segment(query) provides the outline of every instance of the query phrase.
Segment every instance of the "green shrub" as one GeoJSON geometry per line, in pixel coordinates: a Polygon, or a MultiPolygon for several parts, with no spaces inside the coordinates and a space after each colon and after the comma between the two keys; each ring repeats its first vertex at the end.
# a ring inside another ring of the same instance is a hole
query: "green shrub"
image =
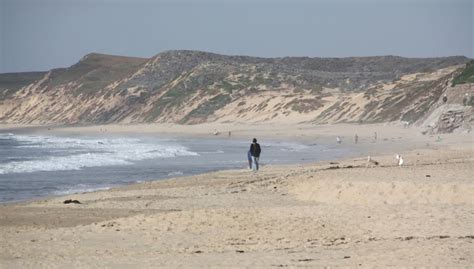
{"type": "Polygon", "coordinates": [[[466,66],[462,72],[462,73],[455,77],[452,82],[452,86],[458,85],[459,84],[474,83],[474,60],[472,60],[466,64],[466,66]]]}

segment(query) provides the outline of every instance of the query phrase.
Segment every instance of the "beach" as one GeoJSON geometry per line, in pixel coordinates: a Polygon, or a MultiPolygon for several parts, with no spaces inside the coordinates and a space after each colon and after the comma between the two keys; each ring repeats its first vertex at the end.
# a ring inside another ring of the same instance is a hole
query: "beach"
{"type": "MultiPolygon", "coordinates": [[[[282,139],[312,143],[335,143],[335,135],[342,136],[342,144],[364,148],[378,164],[368,163],[366,154],[308,164],[265,165],[257,173],[244,169],[227,170],[131,185],[107,190],[0,205],[0,264],[6,268],[150,268],[154,267],[177,268],[215,267],[219,268],[370,267],[471,267],[474,262],[474,223],[473,138],[471,134],[451,134],[438,137],[420,135],[420,129],[389,125],[337,125],[333,126],[204,124],[196,126],[147,125],[131,126],[38,127],[37,131],[57,134],[74,133],[163,133],[175,136],[212,137],[215,129],[224,137],[230,130],[232,137],[250,140],[251,137],[282,139]],[[394,154],[401,154],[406,162],[398,167],[394,154]],[[81,203],[64,204],[65,200],[76,200],[81,203]],[[360,139],[356,146],[353,141],[356,132],[360,139]]],[[[13,127],[3,126],[3,131],[13,127]]]]}
{"type": "Polygon", "coordinates": [[[186,1],[0,0],[0,269],[138,268],[474,268],[474,101],[473,0],[369,1],[365,0],[321,1],[262,0],[248,1],[186,1]]]}

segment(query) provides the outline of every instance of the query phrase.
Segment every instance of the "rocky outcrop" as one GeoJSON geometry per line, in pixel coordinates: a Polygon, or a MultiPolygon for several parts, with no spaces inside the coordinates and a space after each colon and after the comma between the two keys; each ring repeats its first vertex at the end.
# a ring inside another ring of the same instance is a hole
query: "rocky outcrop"
{"type": "MultiPolygon", "coordinates": [[[[436,102],[431,105],[429,110],[426,115],[418,120],[417,124],[425,128],[425,133],[434,134],[457,132],[471,132],[473,123],[474,91],[474,83],[460,83],[459,77],[463,77],[465,80],[470,78],[465,76],[465,69],[461,69],[454,73],[444,87],[439,88],[442,90],[437,99],[436,102]],[[458,81],[458,83],[453,83],[454,79],[458,81]]],[[[466,68],[473,67],[472,64],[466,68]]]]}
{"type": "Polygon", "coordinates": [[[437,134],[457,132],[471,132],[473,120],[472,115],[472,107],[468,106],[454,105],[447,106],[443,106],[439,108],[440,112],[434,113],[434,122],[426,126],[425,134],[437,134]]]}
{"type": "Polygon", "coordinates": [[[463,131],[470,132],[471,130],[470,124],[469,124],[472,120],[471,116],[472,112],[470,108],[465,108],[457,110],[449,110],[442,114],[439,119],[436,125],[434,132],[437,133],[450,133],[454,131],[463,131]]]}

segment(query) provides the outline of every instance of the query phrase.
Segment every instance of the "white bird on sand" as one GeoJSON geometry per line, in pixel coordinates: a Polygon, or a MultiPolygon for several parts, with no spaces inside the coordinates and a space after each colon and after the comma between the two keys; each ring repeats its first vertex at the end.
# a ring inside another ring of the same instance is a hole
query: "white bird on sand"
{"type": "Polygon", "coordinates": [[[403,166],[404,162],[404,161],[401,155],[397,154],[395,155],[397,156],[395,156],[398,161],[398,166],[401,166],[399,167],[403,166]]]}

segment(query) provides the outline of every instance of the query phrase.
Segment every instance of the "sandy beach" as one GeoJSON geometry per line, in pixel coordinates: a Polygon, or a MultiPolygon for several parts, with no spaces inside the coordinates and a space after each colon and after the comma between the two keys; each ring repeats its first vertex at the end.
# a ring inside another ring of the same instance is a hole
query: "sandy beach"
{"type": "Polygon", "coordinates": [[[267,1],[163,0],[153,1],[113,0],[0,0],[0,269],[135,268],[474,268],[474,99],[473,0],[368,1],[364,0],[267,1]]]}
{"type": "MultiPolygon", "coordinates": [[[[340,136],[352,144],[355,133],[359,135],[361,139],[372,140],[376,131],[379,140],[387,139],[385,140],[404,138],[408,142],[426,140],[426,136],[421,134],[422,129],[417,127],[405,128],[400,124],[337,124],[317,125],[306,123],[296,124],[289,121],[277,123],[206,123],[195,125],[186,125],[159,123],[155,124],[120,124],[98,125],[70,126],[60,125],[56,126],[9,124],[0,124],[0,131],[6,132],[10,131],[30,133],[35,132],[54,134],[151,134],[198,138],[199,137],[227,137],[229,132],[231,132],[231,137],[249,139],[253,137],[266,138],[277,138],[309,142],[324,138],[331,142],[336,142],[335,137],[340,136]],[[218,135],[213,134],[217,131],[218,135]]],[[[466,135],[461,137],[470,137],[466,135]]]]}
{"type": "MultiPolygon", "coordinates": [[[[360,146],[371,150],[372,156],[379,164],[367,163],[367,156],[302,165],[265,166],[257,173],[247,170],[230,170],[133,185],[109,190],[58,197],[0,206],[0,263],[3,268],[146,268],[158,267],[173,268],[215,268],[374,267],[471,267],[474,262],[474,223],[473,138],[471,134],[441,135],[442,141],[435,142],[436,137],[423,136],[417,128],[406,129],[391,125],[356,125],[316,126],[304,125],[255,125],[210,124],[194,126],[121,126],[117,125],[76,127],[39,127],[36,131],[59,133],[107,132],[112,133],[159,133],[197,137],[212,136],[213,129],[225,136],[229,130],[235,138],[272,137],[309,142],[334,141],[334,135],[342,135],[344,143],[353,143],[354,132],[360,136],[360,146]],[[399,168],[394,156],[397,152],[403,155],[406,164],[399,168]],[[78,200],[81,204],[63,204],[66,199],[78,200]],[[372,141],[374,132],[379,136],[377,142],[372,141]]],[[[13,126],[1,126],[3,131],[13,126]]]]}

